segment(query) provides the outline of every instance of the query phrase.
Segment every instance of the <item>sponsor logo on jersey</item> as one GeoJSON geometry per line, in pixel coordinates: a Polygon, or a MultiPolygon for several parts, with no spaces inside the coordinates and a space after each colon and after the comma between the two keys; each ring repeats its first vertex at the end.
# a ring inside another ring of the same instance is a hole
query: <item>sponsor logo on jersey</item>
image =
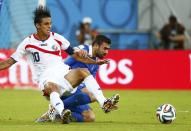
{"type": "Polygon", "coordinates": [[[47,43],[42,43],[44,44],[40,44],[40,46],[47,46],[47,43]]]}

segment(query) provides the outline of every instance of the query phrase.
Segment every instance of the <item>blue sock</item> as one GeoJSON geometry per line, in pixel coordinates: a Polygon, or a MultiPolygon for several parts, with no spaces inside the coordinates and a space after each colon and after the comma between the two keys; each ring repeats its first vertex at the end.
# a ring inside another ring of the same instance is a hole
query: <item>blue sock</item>
{"type": "Polygon", "coordinates": [[[72,114],[72,121],[75,122],[84,122],[84,118],[83,117],[80,113],[72,112],[71,116],[72,114]]]}
{"type": "Polygon", "coordinates": [[[65,108],[71,107],[75,107],[81,105],[83,105],[91,103],[91,100],[88,94],[81,92],[79,93],[77,93],[73,95],[68,97],[69,98],[63,99],[61,98],[64,104],[65,108]]]}

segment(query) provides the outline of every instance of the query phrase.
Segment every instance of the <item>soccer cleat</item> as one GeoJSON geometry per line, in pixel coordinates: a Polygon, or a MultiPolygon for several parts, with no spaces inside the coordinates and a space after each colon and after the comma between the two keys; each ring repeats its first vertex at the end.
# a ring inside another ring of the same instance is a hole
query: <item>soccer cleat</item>
{"type": "Polygon", "coordinates": [[[113,95],[111,98],[110,98],[112,102],[113,105],[117,104],[119,101],[120,95],[118,94],[113,95]]]}
{"type": "Polygon", "coordinates": [[[35,122],[39,123],[46,122],[50,122],[51,121],[50,116],[52,112],[54,112],[55,109],[53,108],[51,109],[50,109],[40,117],[38,118],[37,118],[35,122]]]}
{"type": "Polygon", "coordinates": [[[36,124],[37,123],[49,122],[50,121],[49,116],[47,111],[46,113],[45,113],[40,117],[35,120],[36,124]]]}
{"type": "Polygon", "coordinates": [[[52,121],[52,118],[51,118],[54,114],[54,112],[56,112],[55,108],[53,107],[49,104],[49,110],[41,116],[42,117],[37,118],[35,122],[40,123],[44,122],[48,122],[52,121]]]}
{"type": "Polygon", "coordinates": [[[63,124],[68,124],[72,121],[70,121],[71,115],[71,111],[67,109],[64,109],[61,114],[60,116],[63,124]]]}
{"type": "Polygon", "coordinates": [[[110,111],[115,110],[119,109],[118,108],[117,103],[119,102],[120,96],[119,94],[116,94],[109,99],[111,99],[113,104],[112,105],[110,108],[110,111]]]}
{"type": "Polygon", "coordinates": [[[110,111],[118,109],[119,108],[115,105],[119,102],[120,95],[118,94],[113,95],[111,98],[106,99],[106,101],[104,103],[102,108],[105,113],[109,113],[110,111]]]}

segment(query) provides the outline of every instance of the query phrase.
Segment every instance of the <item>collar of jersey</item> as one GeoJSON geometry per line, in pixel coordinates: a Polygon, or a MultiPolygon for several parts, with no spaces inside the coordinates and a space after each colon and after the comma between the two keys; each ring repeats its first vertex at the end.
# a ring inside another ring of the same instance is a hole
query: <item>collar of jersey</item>
{"type": "Polygon", "coordinates": [[[44,42],[45,41],[48,39],[49,39],[50,35],[50,33],[47,39],[45,40],[40,40],[35,33],[34,35],[33,33],[33,36],[36,40],[44,42]]]}

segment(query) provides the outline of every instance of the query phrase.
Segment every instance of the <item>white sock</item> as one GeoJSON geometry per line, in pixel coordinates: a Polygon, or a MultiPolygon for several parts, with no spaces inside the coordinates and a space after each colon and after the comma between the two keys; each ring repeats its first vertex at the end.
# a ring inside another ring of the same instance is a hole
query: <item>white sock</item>
{"type": "Polygon", "coordinates": [[[59,93],[55,92],[52,92],[50,95],[50,99],[51,105],[59,112],[60,116],[64,108],[64,105],[61,99],[60,98],[59,93]]]}
{"type": "Polygon", "coordinates": [[[103,106],[104,102],[106,99],[104,96],[102,91],[100,87],[95,79],[92,75],[90,75],[84,79],[84,82],[89,92],[90,90],[91,94],[92,92],[93,94],[97,100],[101,107],[103,106]]]}

